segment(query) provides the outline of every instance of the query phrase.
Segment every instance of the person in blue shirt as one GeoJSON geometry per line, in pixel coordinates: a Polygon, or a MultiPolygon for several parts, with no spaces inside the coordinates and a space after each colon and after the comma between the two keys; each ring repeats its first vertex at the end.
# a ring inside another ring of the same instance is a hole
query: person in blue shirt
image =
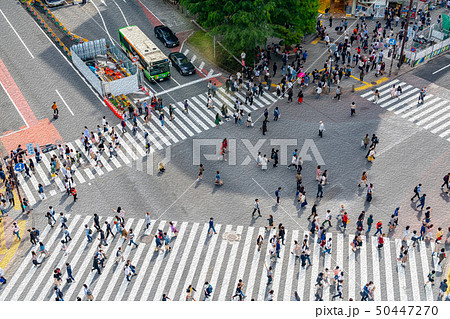
{"type": "Polygon", "coordinates": [[[212,229],[213,233],[214,231],[214,234],[217,234],[216,230],[215,230],[213,217],[211,217],[209,221],[208,235],[212,229]]]}
{"type": "Polygon", "coordinates": [[[71,281],[75,281],[75,278],[73,277],[71,265],[68,263],[66,263],[67,277],[68,282],[70,278],[71,281]]]}

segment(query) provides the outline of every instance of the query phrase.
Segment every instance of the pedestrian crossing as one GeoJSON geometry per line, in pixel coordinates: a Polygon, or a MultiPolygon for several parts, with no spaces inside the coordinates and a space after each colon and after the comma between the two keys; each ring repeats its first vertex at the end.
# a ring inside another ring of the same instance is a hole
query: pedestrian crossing
{"type": "MultiPolygon", "coordinates": [[[[148,165],[154,165],[149,161],[144,161],[147,155],[144,134],[148,131],[151,144],[150,154],[176,144],[190,137],[208,130],[216,126],[214,122],[217,112],[222,117],[221,108],[224,103],[228,107],[230,116],[234,109],[234,104],[237,98],[243,103],[242,108],[248,113],[273,104],[278,99],[273,93],[265,91],[263,95],[254,99],[254,105],[245,104],[245,97],[238,93],[233,97],[222,88],[218,88],[217,93],[213,98],[213,105],[211,109],[206,108],[208,100],[206,93],[188,98],[189,112],[184,112],[184,101],[172,104],[175,108],[173,121],[168,120],[169,111],[167,106],[163,108],[166,120],[163,126],[156,114],[146,123],[142,115],[137,118],[138,130],[134,135],[130,121],[125,122],[127,126],[124,134],[120,123],[114,127],[119,136],[120,148],[116,149],[117,156],[111,157],[107,147],[109,143],[114,144],[109,134],[104,134],[106,141],[105,146],[106,150],[100,155],[102,166],[96,166],[96,162],[85,149],[80,139],[64,144],[69,146],[74,152],[79,151],[82,155],[80,163],[71,167],[76,169],[72,172],[75,185],[85,183],[123,166],[130,166],[136,164],[136,169],[141,170],[147,169],[150,175],[154,166],[148,167],[143,166],[143,161],[148,165]]],[[[40,199],[38,192],[38,185],[42,183],[46,197],[65,192],[64,176],[60,173],[52,177],[50,163],[52,155],[59,155],[57,150],[45,154],[41,154],[42,162],[36,165],[36,171],[29,177],[20,172],[18,176],[22,189],[31,206],[37,203],[40,199]]],[[[93,144],[94,153],[98,151],[97,145],[93,144]]]]}
{"type": "MultiPolygon", "coordinates": [[[[418,101],[420,89],[416,88],[397,79],[395,79],[377,88],[380,94],[378,102],[379,106],[409,121],[414,123],[420,127],[449,141],[450,141],[450,102],[428,93],[425,98],[424,103],[419,105],[418,101]],[[399,98],[395,97],[392,98],[390,93],[393,85],[402,87],[402,93],[399,98]]],[[[374,96],[373,91],[369,91],[360,96],[374,103],[374,96]]]]}
{"type": "MultiPolygon", "coordinates": [[[[309,239],[312,266],[302,267],[299,259],[292,252],[295,239],[301,244],[308,231],[300,230],[287,230],[279,258],[269,256],[272,245],[268,241],[277,233],[275,229],[268,231],[263,227],[250,227],[215,224],[216,234],[208,234],[209,223],[173,222],[179,233],[176,237],[170,232],[169,221],[153,220],[147,230],[145,220],[129,218],[126,223],[126,230],[132,227],[138,247],[129,246],[127,240],[119,235],[107,239],[108,245],[102,248],[107,257],[101,274],[91,270],[94,255],[98,249],[97,234],[94,230],[92,243],[87,243],[84,224],[92,224],[91,216],[66,215],[72,239],[68,244],[67,256],[61,251],[60,244],[63,234],[58,223],[53,230],[48,225],[42,232],[39,240],[46,245],[49,255],[39,258],[40,266],[36,268],[31,262],[31,250],[25,253],[25,258],[8,279],[8,284],[0,287],[0,301],[15,300],[54,300],[53,269],[60,268],[63,275],[63,282],[60,288],[64,295],[64,300],[74,300],[78,297],[84,298],[83,283],[89,286],[96,300],[130,301],[135,300],[160,300],[165,293],[173,300],[185,300],[187,286],[192,285],[197,291],[194,295],[195,300],[204,300],[203,285],[207,280],[214,288],[209,300],[218,301],[232,300],[238,280],[242,279],[245,285],[243,292],[248,297],[244,300],[266,300],[269,290],[275,290],[275,300],[291,300],[296,290],[302,300],[314,300],[316,277],[327,267],[330,271],[329,281],[331,285],[325,284],[323,300],[331,300],[336,293],[333,281],[334,269],[337,265],[344,271],[343,300],[351,298],[359,301],[361,288],[370,280],[375,284],[374,298],[378,301],[405,301],[436,300],[442,270],[436,257],[431,257],[434,243],[420,242],[415,248],[410,247],[408,264],[403,268],[397,260],[402,243],[400,239],[386,239],[383,249],[377,249],[378,242],[375,236],[363,236],[363,246],[354,253],[350,245],[354,235],[328,232],[327,237],[333,240],[331,254],[323,254],[316,236],[309,239]],[[160,229],[171,236],[170,251],[155,250],[154,236],[160,229]],[[115,252],[122,246],[123,257],[136,267],[136,275],[128,282],[123,269],[124,261],[116,262],[115,252]],[[425,285],[429,272],[434,269],[437,273],[436,286],[425,285]],[[73,283],[66,283],[66,262],[70,263],[75,279],[73,283]],[[273,267],[273,282],[268,285],[265,265],[273,267]],[[261,234],[264,238],[264,243],[259,252],[255,239],[261,234]]],[[[110,217],[100,217],[100,224],[113,221],[110,217]]]]}

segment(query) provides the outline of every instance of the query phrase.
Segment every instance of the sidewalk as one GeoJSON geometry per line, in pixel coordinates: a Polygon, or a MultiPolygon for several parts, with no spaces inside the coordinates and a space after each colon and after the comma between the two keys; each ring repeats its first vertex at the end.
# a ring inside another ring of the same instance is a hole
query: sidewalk
{"type": "MultiPolygon", "coordinates": [[[[383,60],[386,64],[385,73],[379,77],[375,77],[375,70],[367,72],[362,82],[359,78],[359,70],[356,66],[352,68],[352,76],[349,78],[344,77],[340,84],[344,94],[351,92],[354,86],[356,91],[363,90],[382,83],[389,80],[388,76],[391,63],[391,58],[385,54],[383,60]]],[[[308,53],[308,57],[304,66],[304,72],[309,73],[316,69],[320,71],[324,69],[324,65],[328,57],[327,49],[324,41],[320,40],[317,34],[305,35],[301,44],[308,53]]],[[[336,32],[335,28],[344,18],[333,17],[332,27],[329,26],[329,17],[322,15],[319,19],[326,28],[331,42],[338,43],[344,39],[344,32],[336,32]]],[[[272,80],[273,86],[279,83],[281,79],[281,55],[272,55],[271,66],[271,74],[273,62],[277,62],[278,67],[277,74],[272,80]]],[[[405,73],[413,69],[404,63],[399,73],[397,66],[397,59],[393,64],[391,78],[405,73]]],[[[370,35],[375,26],[377,21],[381,22],[382,27],[386,26],[384,18],[375,18],[372,22],[369,17],[366,21],[370,35]]],[[[432,24],[436,23],[438,15],[448,14],[449,10],[445,8],[431,11],[432,24]]],[[[346,19],[348,20],[348,29],[349,35],[357,24],[361,25],[360,18],[351,17],[346,19]]],[[[396,27],[392,26],[395,33],[399,32],[401,25],[400,24],[396,27]]],[[[337,86],[332,84],[330,93],[334,93],[337,86]]],[[[308,92],[314,93],[315,85],[309,87],[308,92]]],[[[355,41],[352,48],[352,51],[359,46],[355,41]]],[[[294,58],[292,57],[287,61],[291,64],[294,58]]],[[[410,23],[416,21],[410,19],[410,23]]],[[[386,53],[389,48],[385,48],[386,53]]]]}

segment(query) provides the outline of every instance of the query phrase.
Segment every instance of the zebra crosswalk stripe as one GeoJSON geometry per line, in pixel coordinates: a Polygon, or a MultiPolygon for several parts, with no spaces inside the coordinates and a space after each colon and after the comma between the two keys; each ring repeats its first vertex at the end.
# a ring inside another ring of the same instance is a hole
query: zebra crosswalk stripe
{"type": "MultiPolygon", "coordinates": [[[[159,281],[159,284],[157,288],[154,296],[153,301],[161,300],[161,298],[170,275],[172,269],[174,265],[175,258],[178,258],[177,254],[180,249],[181,241],[180,237],[178,237],[174,246],[170,253],[170,257],[167,263],[168,265],[164,270],[163,274],[159,281]]],[[[189,235],[183,254],[182,258],[186,258],[184,259],[187,260],[187,256],[189,255],[193,242],[199,227],[199,223],[194,223],[189,235]]],[[[187,227],[187,223],[183,223],[181,227],[182,229],[187,227]]]]}
{"type": "Polygon", "coordinates": [[[375,301],[376,300],[381,300],[381,291],[380,270],[380,254],[377,247],[378,245],[376,236],[370,236],[371,238],[370,242],[371,242],[372,259],[373,279],[376,288],[374,292],[375,301]]]}
{"type": "MultiPolygon", "coordinates": [[[[101,300],[104,301],[111,300],[109,299],[118,280],[119,280],[119,276],[124,276],[124,271],[120,268],[113,272],[112,277],[109,278],[107,287],[103,295],[101,300]]],[[[144,219],[140,219],[137,224],[133,231],[138,235],[144,223],[144,219]]],[[[128,244],[123,254],[124,259],[127,260],[129,255],[134,247],[129,244],[128,244]]],[[[109,274],[108,273],[107,271],[105,275],[109,274]]]]}
{"type": "Polygon", "coordinates": [[[356,274],[356,269],[355,265],[356,259],[355,253],[352,250],[352,246],[349,244],[351,244],[353,240],[353,236],[349,236],[348,239],[348,243],[347,248],[349,252],[349,256],[348,277],[348,298],[353,298],[351,299],[355,300],[355,276],[351,274],[356,274]]]}
{"type": "MultiPolygon", "coordinates": [[[[444,101],[440,98],[429,94],[426,100],[423,104],[418,104],[418,94],[420,90],[406,83],[397,80],[389,82],[385,85],[378,88],[380,94],[380,98],[378,102],[379,106],[412,122],[426,130],[430,130],[431,134],[436,134],[444,138],[450,135],[450,129],[447,128],[450,126],[450,107],[448,102],[444,101]],[[390,87],[394,84],[403,87],[403,94],[398,98],[391,98],[390,93],[390,87]]],[[[372,91],[361,94],[361,97],[371,100],[372,91]]]]}
{"type": "MultiPolygon", "coordinates": [[[[92,273],[91,267],[95,251],[98,249],[95,243],[97,233],[92,235],[91,247],[88,252],[87,256],[79,267],[77,267],[76,263],[72,265],[74,273],[75,282],[81,284],[83,274],[85,274],[86,270],[89,269],[88,276],[87,280],[84,280],[83,283],[86,283],[89,288],[91,284],[95,275],[96,274],[92,273]]],[[[78,286],[78,293],[77,297],[80,296],[82,297],[84,291],[82,286],[79,287],[77,284],[72,284],[64,295],[67,300],[71,300],[71,298],[78,286]]],[[[105,254],[112,245],[108,244],[105,249],[105,254]]],[[[130,219],[125,226],[129,226],[133,219],[130,219]]],[[[120,238],[116,244],[117,248],[120,244],[121,240],[120,238]]],[[[82,246],[86,247],[89,245],[86,238],[86,243],[82,246]]],[[[113,219],[110,217],[106,219],[109,223],[113,219]]],[[[112,261],[110,259],[108,262],[112,261]]]]}
{"type": "MultiPolygon", "coordinates": [[[[22,273],[24,272],[26,267],[28,267],[31,263],[32,259],[31,252],[30,253],[26,255],[26,256],[20,265],[15,272],[13,276],[9,279],[8,283],[9,284],[4,287],[0,293],[0,301],[5,301],[10,292],[14,289],[17,294],[16,284],[21,278],[22,273]]],[[[42,242],[44,242],[51,228],[49,225],[47,225],[39,238],[42,242]]],[[[26,284],[27,283],[22,280],[22,284],[26,284]]],[[[20,296],[20,292],[16,296],[16,297],[20,296]]],[[[26,277],[30,278],[30,276],[26,275],[26,277]]]]}
{"type": "MultiPolygon", "coordinates": [[[[228,243],[228,241],[224,240],[223,240],[220,246],[216,261],[211,278],[211,282],[218,282],[219,274],[223,264],[223,260],[228,243]]],[[[227,225],[225,228],[225,233],[229,233],[232,229],[232,225],[227,225]]],[[[215,292],[219,289],[216,288],[211,294],[210,299],[212,300],[214,297],[215,292]]],[[[198,283],[198,287],[202,287],[204,282],[200,281],[198,283]]]]}
{"type": "MultiPolygon", "coordinates": [[[[203,260],[203,266],[201,269],[199,277],[195,285],[193,281],[195,273],[189,269],[188,275],[186,278],[185,284],[182,287],[182,289],[186,287],[190,284],[198,287],[203,286],[203,284],[206,280],[206,276],[210,265],[215,246],[216,246],[218,239],[220,235],[214,235],[211,240],[205,256],[203,260]]],[[[217,234],[221,234],[221,225],[215,225],[215,227],[217,234]]],[[[185,295],[182,290],[178,300],[185,300],[185,295]]]]}
{"type": "MultiPolygon", "coordinates": [[[[425,107],[429,105],[431,103],[425,103],[421,105],[415,102],[411,103],[410,103],[403,107],[399,109],[394,111],[394,114],[398,114],[397,115],[409,110],[413,109],[415,106],[415,109],[420,109],[425,107]]],[[[431,95],[429,96],[428,97],[428,101],[435,101],[439,100],[438,98],[434,98],[434,100],[432,95],[431,95]]],[[[408,100],[414,101],[413,100],[417,101],[416,97],[412,97],[412,98],[408,100]]]]}
{"type": "MultiPolygon", "coordinates": [[[[297,291],[299,296],[302,301],[306,299],[304,297],[305,293],[305,282],[306,280],[305,275],[306,271],[306,267],[300,267],[298,284],[297,291]]],[[[302,239],[309,235],[310,234],[306,231],[304,231],[302,239]]]]}
{"type": "MultiPolygon", "coordinates": [[[[296,261],[296,256],[291,252],[289,255],[288,267],[286,275],[286,281],[284,293],[283,297],[283,301],[289,301],[291,296],[291,292],[293,283],[294,270],[296,261]]],[[[289,247],[294,247],[294,241],[297,240],[298,242],[298,237],[299,231],[295,229],[292,233],[292,238],[290,246],[284,249],[289,251],[289,247]]]]}
{"type": "MultiPolygon", "coordinates": [[[[237,258],[238,249],[241,242],[239,239],[239,241],[235,241],[231,244],[232,246],[228,260],[228,264],[226,266],[224,275],[222,277],[222,283],[220,289],[220,293],[217,299],[217,300],[222,301],[226,301],[229,285],[230,281],[231,283],[231,278],[233,271],[235,262],[237,258]]],[[[236,234],[240,236],[242,235],[243,230],[243,226],[238,226],[236,230],[236,234]]],[[[220,271],[220,266],[219,269],[220,271]]]]}
{"type": "MultiPolygon", "coordinates": [[[[385,238],[384,241],[384,254],[386,273],[386,280],[387,300],[390,301],[394,301],[394,285],[392,273],[391,255],[389,238],[385,238]]],[[[394,258],[396,258],[395,255],[394,258]]]]}
{"type": "MultiPolygon", "coordinates": [[[[162,252],[158,251],[158,255],[155,262],[150,274],[148,277],[148,279],[143,291],[140,299],[141,301],[145,301],[149,300],[149,298],[151,291],[152,284],[154,283],[162,263],[166,254],[166,252],[162,252]]],[[[182,239],[184,235],[183,228],[178,235],[182,239]]],[[[173,222],[174,226],[176,226],[177,222],[173,222]]]]}
{"type": "Polygon", "coordinates": [[[398,103],[386,109],[389,111],[392,111],[397,110],[393,113],[398,114],[395,112],[398,112],[398,108],[406,105],[407,106],[404,108],[408,108],[415,104],[414,103],[410,104],[410,102],[415,101],[417,101],[418,98],[416,94],[419,90],[417,88],[413,88],[412,90],[406,92],[405,94],[406,94],[404,98],[402,94],[403,99],[399,100],[403,103],[398,103]],[[410,96],[407,98],[405,97],[410,96]]]}
{"type": "MultiPolygon", "coordinates": [[[[69,254],[73,252],[73,246],[77,243],[83,232],[83,228],[78,226],[78,230],[69,243],[67,251],[67,256],[61,256],[55,268],[63,269],[65,263],[68,258],[69,254]]],[[[50,271],[50,275],[45,276],[39,276],[39,280],[47,280],[47,281],[40,293],[38,297],[33,299],[39,301],[43,301],[50,290],[53,283],[51,273],[50,271]]],[[[87,215],[82,221],[80,225],[83,225],[88,223],[91,217],[87,215]]],[[[80,219],[80,215],[76,215],[73,221],[77,221],[80,219]]],[[[55,260],[57,256],[55,252],[52,256],[55,260]]],[[[51,265],[50,261],[46,261],[47,265],[51,265]]],[[[33,285],[37,286],[38,284],[37,282],[33,285]]]]}
{"type": "Polygon", "coordinates": [[[424,115],[428,114],[440,108],[447,103],[446,101],[442,101],[438,103],[431,107],[429,107],[425,109],[421,108],[416,110],[421,113],[419,113],[409,118],[408,121],[413,122],[423,117],[424,117],[424,115]]]}
{"type": "MultiPolygon", "coordinates": [[[[175,300],[177,289],[179,285],[180,281],[185,269],[191,250],[190,250],[193,244],[193,239],[190,238],[188,242],[175,274],[173,281],[168,294],[175,300]]],[[[190,282],[193,280],[188,280],[190,274],[195,274],[196,269],[200,258],[200,254],[203,248],[202,242],[203,243],[205,242],[209,225],[208,224],[204,224],[200,237],[199,241],[200,245],[198,245],[195,251],[194,256],[191,260],[191,265],[188,271],[186,282],[190,282]]]]}
{"type": "MultiPolygon", "coordinates": [[[[50,255],[45,257],[46,261],[41,272],[45,274],[49,270],[52,263],[58,255],[57,253],[58,247],[52,247],[56,242],[56,238],[58,237],[59,233],[55,231],[49,241],[48,245],[46,245],[46,249],[50,255]],[[54,248],[55,251],[50,250],[54,248]]],[[[39,283],[44,277],[38,277],[35,282],[32,286],[28,288],[28,291],[24,299],[26,301],[30,301],[36,291],[39,287],[39,283]]],[[[76,215],[70,222],[68,226],[69,229],[74,228],[80,216],[76,215]]],[[[37,269],[34,267],[30,270],[34,270],[30,273],[31,277],[37,269]]],[[[39,261],[42,262],[42,259],[39,261]]]]}
{"type": "MultiPolygon", "coordinates": [[[[392,85],[400,81],[397,79],[395,79],[381,86],[376,88],[377,89],[380,91],[385,88],[388,87],[392,87],[392,85]]],[[[373,94],[372,90],[361,95],[361,97],[366,98],[373,94]]]]}
{"type": "MultiPolygon", "coordinates": [[[[153,239],[151,243],[147,248],[148,250],[146,255],[135,279],[135,282],[132,288],[127,300],[131,301],[137,299],[136,297],[143,279],[145,276],[147,270],[150,265],[151,257],[154,253],[155,246],[155,242],[153,239]]],[[[149,227],[148,233],[146,230],[146,233],[152,234],[153,229],[154,225],[155,227],[156,221],[152,221],[152,223],[149,227]]],[[[165,223],[165,221],[161,221],[158,226],[155,230],[160,229],[164,229],[165,223]]],[[[152,235],[147,235],[150,236],[152,235]]]]}
{"type": "MultiPolygon", "coordinates": [[[[415,252],[414,248],[408,250],[409,252],[409,265],[411,276],[411,281],[413,296],[413,300],[416,301],[420,301],[420,290],[419,285],[418,272],[416,262],[415,252]]],[[[412,247],[412,241],[408,239],[407,245],[408,247],[412,247]]]]}
{"type": "MultiPolygon", "coordinates": [[[[257,251],[259,250],[255,246],[253,256],[247,283],[247,287],[246,291],[247,295],[247,300],[251,300],[253,296],[253,290],[255,286],[255,282],[257,274],[258,266],[260,262],[261,256],[261,251],[257,251]]],[[[259,228],[258,237],[257,236],[258,239],[259,235],[264,236],[265,232],[267,231],[263,228],[259,228]]]]}
{"type": "MultiPolygon", "coordinates": [[[[438,291],[438,285],[422,287],[426,281],[430,268],[441,271],[437,258],[429,258],[434,243],[421,242],[414,248],[409,240],[409,261],[404,269],[396,259],[402,244],[402,240],[385,238],[385,247],[381,250],[377,249],[377,236],[363,237],[363,244],[357,254],[351,250],[350,244],[354,236],[327,232],[327,240],[333,237],[332,254],[322,254],[317,238],[310,238],[312,266],[302,267],[290,251],[295,240],[301,240],[299,234],[307,235],[308,231],[289,230],[286,234],[286,246],[282,245],[280,258],[270,258],[269,252],[272,246],[269,239],[276,234],[276,230],[266,233],[262,226],[257,230],[252,227],[215,225],[219,235],[207,236],[208,224],[188,223],[175,223],[181,232],[172,241],[172,251],[155,253],[155,241],[139,243],[137,248],[127,246],[127,240],[117,234],[116,238],[109,237],[103,250],[108,256],[101,276],[91,271],[92,259],[98,248],[97,241],[98,233],[93,233],[94,241],[87,245],[83,227],[91,221],[91,216],[70,215],[68,225],[73,235],[66,257],[60,249],[59,243],[63,235],[58,227],[52,231],[47,225],[40,238],[51,252],[39,268],[32,266],[29,251],[7,284],[0,292],[0,300],[54,300],[52,271],[56,267],[63,269],[66,261],[71,264],[76,281],[61,285],[65,300],[74,300],[77,296],[84,297],[83,283],[89,285],[96,300],[160,300],[163,292],[174,300],[183,300],[185,288],[190,284],[198,290],[193,298],[203,300],[203,282],[208,281],[214,288],[211,300],[230,300],[238,281],[242,279],[245,285],[243,291],[249,301],[253,297],[259,300],[266,300],[269,289],[274,289],[276,300],[289,300],[295,290],[303,300],[314,300],[316,277],[325,267],[330,270],[329,282],[333,282],[333,270],[336,263],[345,274],[344,299],[351,298],[358,299],[360,290],[371,279],[376,287],[374,294],[376,300],[406,301],[433,300],[433,290],[438,291]],[[128,282],[125,277],[122,262],[116,263],[115,253],[119,247],[125,247],[123,257],[131,260],[138,274],[128,282]],[[230,243],[222,236],[234,229],[242,236],[241,240],[230,243]],[[264,263],[274,268],[274,282],[268,286],[264,263]],[[260,253],[254,241],[259,234],[267,236],[260,253]]],[[[157,229],[165,229],[166,221],[152,222],[148,230],[143,229],[145,220],[129,218],[125,227],[134,229],[136,236],[153,236],[157,229]]],[[[325,283],[323,287],[323,300],[329,300],[335,293],[334,286],[325,283]]],[[[112,221],[112,217],[107,217],[106,221],[112,221]]]]}
{"type": "MultiPolygon", "coordinates": [[[[126,290],[129,285],[131,285],[126,278],[123,278],[123,279],[117,294],[114,299],[114,301],[121,301],[126,290]]],[[[146,247],[145,243],[140,243],[138,247],[136,253],[133,257],[133,259],[130,264],[134,266],[137,265],[140,259],[142,253],[146,247]]]]}

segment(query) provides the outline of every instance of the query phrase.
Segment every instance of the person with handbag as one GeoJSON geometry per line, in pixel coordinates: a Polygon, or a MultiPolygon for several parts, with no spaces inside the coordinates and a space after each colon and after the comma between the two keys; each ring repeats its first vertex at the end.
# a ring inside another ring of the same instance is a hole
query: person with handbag
{"type": "Polygon", "coordinates": [[[87,284],[83,284],[84,292],[84,293],[86,297],[89,301],[93,301],[94,299],[94,297],[91,290],[88,286],[87,284]]]}

